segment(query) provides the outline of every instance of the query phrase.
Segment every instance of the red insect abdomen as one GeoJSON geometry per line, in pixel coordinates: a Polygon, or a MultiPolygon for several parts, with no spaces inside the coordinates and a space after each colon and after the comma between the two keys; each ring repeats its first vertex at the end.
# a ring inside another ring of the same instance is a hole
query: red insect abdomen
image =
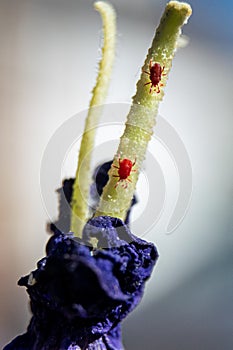
{"type": "Polygon", "coordinates": [[[118,172],[120,179],[122,179],[122,180],[127,178],[130,174],[132,167],[133,164],[132,164],[131,160],[127,159],[123,159],[120,163],[119,167],[118,172]]]}
{"type": "Polygon", "coordinates": [[[154,86],[158,85],[161,79],[161,78],[156,75],[152,75],[151,73],[150,78],[153,85],[154,86]]]}
{"type": "Polygon", "coordinates": [[[161,80],[162,70],[162,68],[160,64],[158,63],[156,63],[151,67],[150,72],[150,77],[151,81],[154,86],[158,85],[161,80]]]}

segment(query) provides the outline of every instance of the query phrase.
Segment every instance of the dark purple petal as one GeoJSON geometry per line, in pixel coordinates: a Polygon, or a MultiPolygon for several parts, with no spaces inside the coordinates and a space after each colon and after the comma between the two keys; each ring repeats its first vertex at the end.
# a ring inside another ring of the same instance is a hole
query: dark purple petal
{"type": "Polygon", "coordinates": [[[32,318],[26,334],[17,338],[3,350],[19,349],[48,350],[76,349],[98,349],[97,340],[108,350],[118,350],[122,349],[120,330],[118,326],[124,317],[139,304],[143,294],[145,281],[149,278],[158,256],[155,246],[132,235],[128,227],[120,219],[103,216],[90,219],[84,228],[82,240],[74,238],[71,234],[56,234],[50,238],[46,248],[47,256],[38,262],[38,268],[30,274],[20,279],[19,284],[26,286],[31,302],[32,318]],[[92,247],[91,241],[94,237],[98,248],[92,247]],[[88,344],[93,344],[88,348],[88,344]]]}
{"type": "Polygon", "coordinates": [[[67,179],[63,181],[62,187],[57,190],[57,191],[59,195],[59,211],[58,220],[53,223],[49,224],[49,228],[52,232],[56,234],[56,233],[69,232],[70,226],[70,205],[72,197],[72,195],[74,180],[72,177],[71,179],[67,179]]]}

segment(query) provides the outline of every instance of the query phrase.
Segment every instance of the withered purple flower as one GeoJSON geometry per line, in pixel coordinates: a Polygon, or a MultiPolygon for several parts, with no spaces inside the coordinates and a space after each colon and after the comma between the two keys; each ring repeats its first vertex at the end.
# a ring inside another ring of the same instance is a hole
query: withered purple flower
{"type": "Polygon", "coordinates": [[[84,228],[82,240],[74,237],[70,234],[57,233],[52,236],[48,242],[46,249],[47,256],[38,262],[37,269],[19,280],[19,285],[25,286],[30,297],[33,316],[26,333],[13,340],[4,350],[18,349],[27,350],[42,350],[101,349],[118,350],[122,349],[120,323],[138,304],[142,298],[145,281],[149,278],[158,256],[155,246],[132,235],[128,227],[119,219],[106,216],[101,216],[89,220],[84,228]],[[97,243],[97,248],[92,246],[91,242],[94,237],[97,243]]]}

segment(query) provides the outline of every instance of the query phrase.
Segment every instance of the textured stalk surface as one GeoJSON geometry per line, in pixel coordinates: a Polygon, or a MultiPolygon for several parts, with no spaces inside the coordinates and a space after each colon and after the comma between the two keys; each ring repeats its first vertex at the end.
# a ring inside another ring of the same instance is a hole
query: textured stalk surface
{"type": "Polygon", "coordinates": [[[102,51],[102,58],[99,64],[99,70],[96,84],[93,90],[93,93],[86,121],[79,154],[78,165],[73,190],[72,202],[71,206],[72,210],[71,221],[71,226],[70,230],[77,236],[81,235],[83,227],[87,221],[89,212],[88,205],[89,192],[91,180],[90,167],[92,152],[94,146],[96,130],[96,126],[101,115],[102,108],[93,108],[91,107],[103,105],[107,94],[110,81],[113,63],[115,55],[116,29],[116,19],[115,12],[111,5],[105,2],[98,1],[93,6],[100,12],[103,23],[103,27],[104,41],[102,51]]]}
{"type": "Polygon", "coordinates": [[[120,218],[124,220],[133,196],[141,167],[145,156],[148,143],[152,136],[158,110],[159,104],[162,99],[164,94],[164,90],[174,55],[181,32],[181,28],[187,21],[192,12],[191,8],[188,4],[175,1],[171,1],[167,5],[149,51],[142,69],[141,76],[137,84],[137,91],[133,99],[131,108],[127,118],[125,129],[120,141],[119,147],[114,159],[113,165],[109,172],[109,180],[103,191],[97,211],[95,216],[106,215],[120,218]],[[149,70],[150,61],[154,64],[155,62],[160,64],[164,69],[161,79],[160,93],[152,90],[150,94],[150,85],[144,85],[150,81],[149,75],[144,72],[149,70]],[[126,158],[136,162],[129,177],[130,181],[124,180],[118,183],[119,178],[115,177],[118,173],[117,167],[119,167],[119,158],[122,159],[126,158]]]}

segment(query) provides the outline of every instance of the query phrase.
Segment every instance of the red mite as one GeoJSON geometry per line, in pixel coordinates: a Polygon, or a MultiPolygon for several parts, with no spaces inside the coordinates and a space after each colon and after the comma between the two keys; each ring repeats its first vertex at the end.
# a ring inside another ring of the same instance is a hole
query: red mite
{"type": "Polygon", "coordinates": [[[158,93],[160,93],[160,86],[164,86],[163,85],[161,82],[161,78],[167,74],[164,73],[164,65],[163,67],[158,63],[157,62],[153,64],[152,61],[153,60],[150,60],[149,65],[150,72],[144,71],[143,72],[149,75],[150,79],[150,81],[149,82],[144,84],[144,86],[150,84],[151,84],[150,90],[150,94],[152,91],[152,87],[155,87],[155,91],[158,93]]]}
{"type": "Polygon", "coordinates": [[[126,158],[122,159],[122,161],[119,157],[119,167],[113,165],[114,168],[118,169],[118,175],[113,175],[113,177],[118,177],[119,179],[116,184],[115,187],[116,188],[120,182],[125,180],[125,184],[123,186],[125,189],[127,186],[127,181],[130,182],[132,182],[130,178],[129,177],[131,172],[137,171],[132,169],[136,162],[136,160],[133,162],[130,160],[126,158]]]}

